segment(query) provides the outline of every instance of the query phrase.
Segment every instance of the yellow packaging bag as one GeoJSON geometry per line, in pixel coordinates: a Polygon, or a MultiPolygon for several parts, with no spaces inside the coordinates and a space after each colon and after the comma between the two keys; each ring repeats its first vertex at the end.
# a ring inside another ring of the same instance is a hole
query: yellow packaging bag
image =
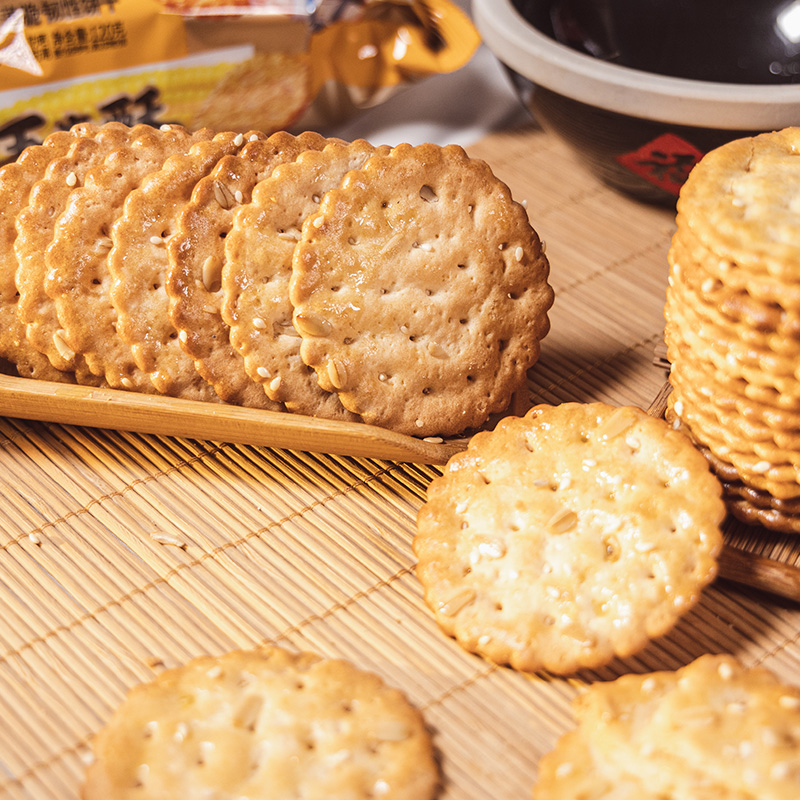
{"type": "Polygon", "coordinates": [[[448,0],[28,0],[24,2],[0,1],[0,163],[11,160],[28,145],[42,141],[52,130],[65,129],[80,121],[160,124],[175,123],[191,128],[271,131],[296,127],[319,129],[387,98],[400,87],[434,74],[452,71],[468,63],[480,40],[469,18],[448,0]]]}

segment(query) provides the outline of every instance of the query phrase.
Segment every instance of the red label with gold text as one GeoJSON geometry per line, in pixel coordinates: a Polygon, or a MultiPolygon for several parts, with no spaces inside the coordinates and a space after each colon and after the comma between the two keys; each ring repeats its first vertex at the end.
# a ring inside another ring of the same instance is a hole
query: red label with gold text
{"type": "Polygon", "coordinates": [[[690,143],[674,134],[666,133],[647,143],[635,151],[618,156],[617,160],[621,165],[650,183],[677,196],[691,169],[702,158],[703,153],[690,143]]]}

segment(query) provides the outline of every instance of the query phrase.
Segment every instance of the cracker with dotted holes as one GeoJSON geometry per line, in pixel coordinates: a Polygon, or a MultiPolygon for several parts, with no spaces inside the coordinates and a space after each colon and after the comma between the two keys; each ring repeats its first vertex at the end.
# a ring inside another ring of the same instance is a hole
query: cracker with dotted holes
{"type": "MultiPolygon", "coordinates": [[[[692,170],[682,190],[676,207],[683,220],[700,242],[717,255],[717,269],[729,260],[739,267],[739,279],[747,280],[751,276],[758,281],[769,278],[789,286],[796,285],[797,264],[800,257],[800,245],[796,233],[796,194],[800,179],[800,126],[787,128],[729,142],[706,154],[692,170]]],[[[725,269],[718,275],[723,281],[727,280],[725,269]]]]}
{"type": "Polygon", "coordinates": [[[186,800],[215,797],[281,800],[347,798],[351,800],[431,800],[438,785],[438,771],[424,720],[401,691],[387,686],[378,675],[359,669],[345,661],[271,646],[252,651],[235,651],[218,657],[202,656],[134,688],[92,743],[96,759],[88,769],[82,795],[83,800],[105,800],[179,798],[186,800]]]}
{"type": "Polygon", "coordinates": [[[645,791],[631,796],[662,799],[682,798],[747,800],[754,797],[787,800],[798,797],[800,769],[800,689],[784,684],[763,667],[746,668],[731,655],[704,655],[678,670],[624,676],[612,682],[594,684],[573,702],[577,725],[541,760],[539,781],[534,794],[535,800],[569,797],[621,797],[620,785],[641,784],[645,791]],[[572,791],[586,773],[596,776],[599,785],[611,785],[609,793],[577,795],[572,791]]]}
{"type": "Polygon", "coordinates": [[[0,356],[12,362],[21,376],[56,381],[71,381],[71,374],[54,368],[46,357],[27,341],[25,327],[18,318],[19,296],[15,280],[17,265],[14,243],[16,236],[16,217],[26,207],[32,186],[44,177],[45,171],[51,162],[66,155],[76,138],[76,132],[58,131],[47,137],[42,144],[27,147],[15,161],[0,167],[0,262],[2,269],[0,276],[0,356]]]}
{"type": "Polygon", "coordinates": [[[251,203],[236,209],[232,229],[225,243],[225,264],[222,277],[223,297],[221,315],[229,326],[231,343],[243,357],[246,371],[253,380],[263,384],[269,397],[294,412],[326,418],[354,421],[359,419],[343,407],[336,394],[322,389],[314,372],[300,358],[300,338],[292,323],[293,308],[289,299],[289,285],[292,272],[292,257],[305,219],[317,210],[326,192],[339,185],[346,173],[363,165],[377,149],[360,139],[350,144],[331,142],[322,150],[310,150],[301,154],[296,161],[278,166],[270,176],[255,186],[251,203]]]}
{"type": "Polygon", "coordinates": [[[720,485],[687,437],[635,407],[567,403],[556,407],[536,405],[523,417],[505,417],[493,431],[476,434],[465,451],[451,458],[443,474],[430,484],[427,499],[418,515],[414,549],[418,558],[417,573],[425,591],[425,599],[441,628],[468,650],[520,670],[570,674],[582,668],[595,668],[638,652],[653,638],[666,633],[697,601],[702,589],[715,578],[722,539],[720,526],[725,514],[720,485]]]}
{"type": "Polygon", "coordinates": [[[82,355],[69,345],[53,299],[48,295],[45,285],[49,269],[43,256],[55,236],[55,226],[72,193],[83,184],[88,172],[103,161],[115,149],[130,141],[131,129],[119,122],[100,126],[82,124],[73,129],[77,138],[67,154],[51,162],[44,175],[31,189],[27,205],[17,216],[17,235],[14,243],[17,265],[15,280],[19,294],[17,308],[18,318],[25,327],[27,339],[31,345],[45,355],[54,367],[62,371],[74,372],[77,383],[99,385],[104,382],[91,372],[82,355]]]}
{"type": "Polygon", "coordinates": [[[470,159],[460,146],[400,145],[387,154],[376,155],[324,196],[319,212],[307,218],[294,256],[290,298],[295,307],[294,324],[302,337],[301,358],[316,370],[321,387],[337,393],[344,406],[367,422],[417,436],[456,434],[483,424],[492,413],[506,409],[513,394],[525,384],[527,369],[539,358],[540,341],[548,331],[553,292],[547,281],[550,266],[523,207],[512,200],[509,190],[481,160],[470,159]]]}
{"type": "Polygon", "coordinates": [[[198,142],[187,153],[170,156],[160,170],[145,177],[140,187],[132,191],[125,200],[122,216],[112,225],[111,236],[113,244],[107,263],[112,280],[109,295],[117,314],[117,333],[130,348],[136,365],[149,376],[156,389],[163,394],[200,401],[220,401],[213,388],[197,371],[193,360],[181,347],[169,314],[169,298],[166,293],[165,282],[169,266],[167,241],[177,230],[177,219],[198,181],[211,171],[223,156],[237,153],[252,137],[261,138],[257,131],[243,135],[224,131],[211,140],[198,142]]]}
{"type": "Polygon", "coordinates": [[[225,239],[232,229],[234,211],[239,206],[249,203],[254,186],[280,164],[293,161],[305,150],[323,148],[330,140],[310,131],[294,136],[281,131],[266,139],[248,143],[238,155],[224,156],[211,173],[199,181],[179,217],[178,230],[168,244],[170,266],[167,275],[166,287],[170,300],[171,319],[184,349],[195,361],[196,367],[224,401],[236,404],[278,410],[284,408],[268,398],[261,384],[252,380],[246,372],[242,358],[230,343],[229,327],[221,317],[222,291],[221,277],[225,254],[225,239]]]}
{"type": "Polygon", "coordinates": [[[73,190],[54,228],[53,240],[44,255],[48,271],[44,289],[53,300],[69,347],[82,354],[91,372],[104,378],[110,387],[145,392],[156,392],[148,374],[138,368],[128,345],[116,334],[117,315],[109,296],[112,281],[107,262],[113,243],[110,237],[112,225],[121,216],[124,202],[129,193],[139,186],[145,176],[159,170],[169,156],[187,151],[196,142],[210,139],[213,134],[208,129],[192,133],[179,126],[164,126],[158,130],[146,125],[138,125],[131,129],[129,141],[109,154],[103,161],[88,172],[82,185],[73,190]]]}

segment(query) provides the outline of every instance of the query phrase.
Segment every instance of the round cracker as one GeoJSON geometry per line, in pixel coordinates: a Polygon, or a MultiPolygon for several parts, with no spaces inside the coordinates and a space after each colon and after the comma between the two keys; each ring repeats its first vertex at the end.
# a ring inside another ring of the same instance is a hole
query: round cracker
{"type": "Polygon", "coordinates": [[[337,392],[344,406],[370,423],[415,436],[448,435],[481,426],[492,413],[506,409],[512,395],[525,384],[527,370],[539,357],[540,341],[549,329],[548,311],[553,301],[548,260],[522,206],[513,201],[507,186],[497,179],[483,161],[470,159],[460,146],[400,145],[387,154],[373,156],[362,169],[350,173],[339,188],[325,194],[318,213],[308,217],[294,255],[291,300],[295,307],[294,324],[302,337],[301,358],[316,370],[321,387],[337,392]]]}
{"type": "Polygon", "coordinates": [[[45,355],[55,368],[74,373],[78,383],[98,385],[104,381],[91,372],[82,354],[69,344],[54,301],[46,290],[48,267],[44,255],[54,238],[56,224],[73,192],[82,186],[89,171],[102,162],[114,150],[130,140],[131,129],[120,123],[109,123],[102,126],[84,124],[72,129],[78,137],[66,155],[50,162],[43,176],[31,189],[27,205],[17,214],[14,248],[17,260],[16,283],[19,293],[17,308],[18,318],[26,329],[26,336],[31,345],[45,355]]]}
{"type": "Polygon", "coordinates": [[[792,285],[797,285],[800,246],[796,234],[796,188],[800,183],[800,127],[790,127],[782,130],[739,139],[728,143],[705,155],[692,171],[682,189],[677,208],[696,237],[711,251],[734,262],[738,267],[760,278],[765,276],[792,285]]]}
{"type": "Polygon", "coordinates": [[[247,135],[225,132],[216,135],[212,140],[197,142],[187,153],[170,156],[160,170],[145,177],[140,187],[132,191],[125,201],[122,215],[111,228],[112,246],[107,263],[112,280],[109,297],[117,313],[117,333],[128,344],[138,368],[148,374],[156,389],[163,394],[201,401],[220,401],[214,389],[197,371],[193,360],[181,347],[169,314],[170,304],[165,285],[169,264],[166,242],[177,232],[177,219],[198,181],[212,170],[221,157],[237,152],[253,137],[260,138],[259,134],[251,131],[247,135]]]}
{"type": "Polygon", "coordinates": [[[207,130],[191,133],[179,126],[164,126],[158,130],[144,124],[131,128],[129,141],[117,148],[86,174],[85,183],[72,191],[54,228],[53,240],[44,253],[48,271],[45,281],[45,290],[54,301],[66,342],[73,351],[80,352],[94,375],[104,377],[110,387],[147,392],[155,391],[148,375],[140,370],[133,359],[129,346],[116,334],[117,315],[109,297],[112,279],[108,269],[108,255],[113,244],[110,235],[113,224],[121,216],[124,202],[129,193],[139,185],[145,176],[159,170],[169,155],[184,153],[196,142],[211,138],[212,133],[207,130]]]}
{"type": "Polygon", "coordinates": [[[399,690],[387,687],[377,675],[357,669],[349,663],[271,646],[252,651],[237,651],[218,657],[202,656],[133,689],[92,744],[97,758],[87,771],[83,800],[161,800],[166,797],[187,800],[215,797],[279,800],[346,798],[357,800],[384,797],[400,800],[431,800],[438,782],[438,773],[424,719],[399,690]]]}
{"type": "Polygon", "coordinates": [[[414,548],[426,600],[440,626],[466,649],[521,670],[568,674],[638,652],[653,638],[664,634],[696,603],[703,588],[715,578],[725,510],[718,481],[690,440],[663,421],[632,407],[569,403],[554,407],[537,405],[522,418],[506,417],[493,431],[474,435],[466,451],[451,458],[442,476],[430,483],[426,504],[419,511],[414,548]]]}
{"type": "Polygon", "coordinates": [[[293,309],[289,297],[293,253],[305,219],[318,210],[321,200],[329,190],[338,186],[347,172],[360,167],[377,150],[365,141],[359,140],[348,144],[333,141],[322,150],[310,150],[300,154],[296,161],[279,166],[253,189],[252,202],[236,209],[231,232],[225,241],[225,262],[222,279],[224,301],[221,308],[222,317],[229,326],[231,342],[244,359],[245,369],[252,380],[263,384],[269,397],[294,412],[331,419],[357,421],[357,417],[343,407],[336,394],[321,388],[315,374],[300,358],[300,337],[292,323],[293,309]]]}
{"type": "Polygon", "coordinates": [[[186,352],[194,359],[199,373],[212,385],[223,400],[241,405],[280,410],[282,406],[269,400],[261,385],[250,378],[238,353],[230,343],[229,328],[221,316],[222,292],[221,276],[225,258],[224,241],[232,228],[234,211],[239,206],[249,203],[254,186],[269,175],[277,165],[295,160],[299,154],[308,149],[322,149],[330,140],[311,132],[294,136],[280,131],[266,139],[248,143],[239,154],[223,157],[211,173],[199,181],[179,217],[178,231],[167,244],[170,264],[166,282],[172,323],[186,352]]]}
{"type": "Polygon", "coordinates": [[[704,655],[678,670],[625,675],[615,681],[594,683],[572,703],[578,726],[566,734],[542,760],[539,783],[533,795],[538,800],[570,797],[601,798],[691,798],[698,800],[742,800],[756,797],[774,800],[794,800],[797,796],[797,776],[800,771],[800,689],[781,683],[772,673],[761,667],[745,668],[734,656],[724,655],[704,655]],[[580,781],[588,775],[596,781],[580,781]]]}
{"type": "Polygon", "coordinates": [[[4,165],[0,171],[0,266],[0,357],[12,362],[21,376],[47,380],[68,381],[72,379],[70,373],[55,369],[47,358],[27,341],[25,327],[18,317],[19,295],[16,284],[17,261],[14,244],[17,235],[16,224],[17,215],[26,207],[32,186],[44,177],[46,169],[54,159],[65,156],[74,142],[78,128],[72,131],[58,131],[47,137],[42,144],[27,147],[15,161],[4,165]]]}

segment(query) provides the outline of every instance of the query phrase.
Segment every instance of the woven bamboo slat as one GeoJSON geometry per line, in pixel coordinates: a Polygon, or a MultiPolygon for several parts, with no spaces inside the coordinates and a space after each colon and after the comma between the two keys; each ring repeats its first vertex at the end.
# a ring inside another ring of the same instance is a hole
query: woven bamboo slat
{"type": "MultiPolygon", "coordinates": [[[[433,732],[445,779],[440,800],[530,797],[539,758],[571,724],[569,702],[587,683],[634,671],[678,667],[704,652],[733,652],[749,664],[765,664],[785,680],[796,682],[800,673],[800,606],[728,580],[718,580],[673,631],[632,658],[567,679],[516,673],[466,653],[439,631],[423,602],[411,548],[415,519],[430,481],[452,449],[334,426],[310,429],[296,420],[261,420],[244,410],[195,414],[179,403],[158,418],[157,398],[137,398],[129,408],[116,397],[59,387],[34,392],[17,382],[0,379],[0,486],[0,779],[0,797],[12,800],[77,800],[92,738],[131,686],[196,655],[274,642],[348,659],[400,687],[423,712],[433,732]]],[[[668,250],[675,214],[629,201],[593,181],[554,138],[533,127],[494,135],[471,148],[472,154],[485,159],[526,205],[533,224],[547,244],[556,299],[540,361],[530,374],[530,402],[604,401],[648,408],[664,384],[665,372],[653,359],[662,336],[668,250]]],[[[741,549],[790,566],[800,561],[800,540],[732,524],[728,541],[741,549]]]]}

